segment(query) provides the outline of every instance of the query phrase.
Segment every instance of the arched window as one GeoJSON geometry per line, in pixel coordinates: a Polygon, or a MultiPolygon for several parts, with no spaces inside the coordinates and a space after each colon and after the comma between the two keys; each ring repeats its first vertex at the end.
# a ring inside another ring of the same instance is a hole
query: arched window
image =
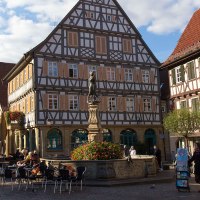
{"type": "Polygon", "coordinates": [[[50,150],[61,150],[63,149],[62,142],[62,132],[58,129],[54,129],[56,128],[52,129],[48,132],[47,137],[47,149],[50,150]]]}
{"type": "Polygon", "coordinates": [[[108,129],[103,129],[103,141],[110,142],[112,142],[112,132],[108,129]]]}
{"type": "Polygon", "coordinates": [[[153,154],[153,146],[156,145],[156,135],[154,130],[152,129],[148,129],[145,131],[145,135],[144,135],[146,150],[147,154],[153,154]]]}
{"type": "Polygon", "coordinates": [[[88,141],[88,131],[83,129],[76,129],[78,130],[74,130],[72,133],[71,140],[71,145],[72,149],[73,149],[80,145],[84,143],[87,143],[88,141]]]}
{"type": "Polygon", "coordinates": [[[127,130],[123,130],[120,134],[120,140],[121,144],[129,146],[134,146],[137,142],[137,134],[134,130],[130,129],[125,129],[127,130]]]}

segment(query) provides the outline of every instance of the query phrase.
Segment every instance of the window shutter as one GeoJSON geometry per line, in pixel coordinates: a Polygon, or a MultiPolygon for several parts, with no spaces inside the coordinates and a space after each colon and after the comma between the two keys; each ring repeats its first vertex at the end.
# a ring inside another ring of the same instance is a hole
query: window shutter
{"type": "Polygon", "coordinates": [[[63,66],[64,77],[67,78],[69,77],[69,72],[68,65],[65,63],[62,64],[63,66]]]}
{"type": "Polygon", "coordinates": [[[132,53],[132,46],[130,38],[129,40],[127,40],[128,45],[127,43],[127,45],[128,49],[126,50],[130,53],[132,53]]]}
{"type": "Polygon", "coordinates": [[[123,39],[123,51],[126,52],[127,52],[127,44],[126,39],[123,39]]]}
{"type": "Polygon", "coordinates": [[[185,80],[184,66],[182,64],[180,68],[181,77],[181,81],[184,82],[185,80]]]}
{"type": "Polygon", "coordinates": [[[73,32],[68,32],[67,36],[68,34],[68,46],[73,46],[73,32]]]}
{"type": "Polygon", "coordinates": [[[126,111],[126,97],[122,97],[122,111],[126,111]]]}
{"type": "Polygon", "coordinates": [[[99,81],[102,81],[103,79],[103,67],[101,66],[100,65],[97,69],[97,77],[99,81]]]}
{"type": "MultiPolygon", "coordinates": [[[[28,77],[31,78],[33,74],[33,64],[29,64],[29,68],[27,74],[28,77]]],[[[48,73],[48,64],[47,66],[47,71],[48,73]]],[[[45,74],[47,75],[47,73],[45,74]]]]}
{"type": "Polygon", "coordinates": [[[133,82],[138,83],[137,73],[137,69],[133,69],[133,82]]]}
{"type": "Polygon", "coordinates": [[[142,72],[143,71],[139,70],[139,80],[141,84],[142,82],[142,72]]]}
{"type": "Polygon", "coordinates": [[[79,78],[82,79],[83,79],[84,75],[83,77],[84,70],[83,67],[85,67],[81,64],[78,65],[78,71],[79,69],[78,74],[79,78]]]}
{"type": "Polygon", "coordinates": [[[13,86],[12,91],[15,91],[16,87],[16,78],[14,78],[13,81],[13,86]]]}
{"type": "Polygon", "coordinates": [[[121,74],[121,69],[120,68],[116,68],[116,81],[118,81],[119,83],[121,74]]]}
{"type": "Polygon", "coordinates": [[[156,97],[153,97],[152,100],[152,112],[156,112],[156,97]]]}
{"type": "Polygon", "coordinates": [[[107,72],[106,74],[107,70],[107,67],[103,67],[102,70],[103,70],[102,73],[102,78],[105,82],[107,79],[107,72]]]}
{"type": "Polygon", "coordinates": [[[108,101],[107,103],[107,98],[108,97],[104,96],[103,95],[102,100],[100,103],[100,110],[104,112],[105,112],[109,109],[107,109],[108,101]]]}
{"type": "Polygon", "coordinates": [[[120,96],[118,97],[117,98],[117,110],[119,111],[123,111],[122,104],[122,97],[120,96]]]}
{"type": "Polygon", "coordinates": [[[101,53],[101,46],[99,45],[101,45],[100,41],[100,37],[98,36],[96,36],[96,52],[97,54],[101,53]]]}
{"type": "Polygon", "coordinates": [[[58,75],[59,77],[63,77],[63,64],[62,63],[58,63],[58,75]]]}
{"type": "Polygon", "coordinates": [[[139,112],[139,103],[138,105],[139,101],[139,97],[137,96],[136,95],[134,103],[135,111],[138,112],[139,112]]]}
{"type": "Polygon", "coordinates": [[[87,65],[83,65],[83,77],[84,79],[88,79],[89,78],[88,67],[87,65]]]}
{"type": "Polygon", "coordinates": [[[106,37],[101,37],[102,53],[105,54],[107,53],[107,46],[106,37]]]}
{"type": "Polygon", "coordinates": [[[155,75],[153,70],[150,70],[150,82],[151,84],[155,84],[155,75]]]}
{"type": "Polygon", "coordinates": [[[32,96],[33,100],[32,105],[33,103],[32,107],[33,105],[33,110],[37,109],[35,107],[35,100],[34,93],[32,96]]]}
{"type": "Polygon", "coordinates": [[[29,113],[31,111],[30,106],[30,99],[31,99],[29,95],[27,98],[27,112],[29,113]]]}
{"type": "Polygon", "coordinates": [[[24,72],[25,68],[21,73],[21,80],[20,81],[22,86],[24,82],[25,84],[24,77],[24,72]]]}
{"type": "Polygon", "coordinates": [[[28,72],[29,66],[30,65],[26,66],[25,71],[26,75],[25,79],[25,83],[28,79],[29,75],[28,72]]]}
{"type": "Polygon", "coordinates": [[[172,84],[175,85],[176,83],[176,76],[175,69],[173,69],[171,70],[172,74],[172,84]]]}
{"type": "Polygon", "coordinates": [[[138,101],[139,101],[139,111],[142,112],[144,111],[144,103],[143,98],[140,97],[138,101]]]}
{"type": "Polygon", "coordinates": [[[59,98],[59,106],[60,110],[65,110],[65,95],[60,95],[59,98]]]}
{"type": "Polygon", "coordinates": [[[73,34],[73,46],[77,47],[78,45],[78,34],[79,33],[75,32],[73,34]]]}
{"type": "Polygon", "coordinates": [[[68,102],[69,100],[68,99],[68,95],[65,95],[65,110],[69,110],[68,102]]]}
{"type": "MultiPolygon", "coordinates": [[[[48,62],[47,61],[43,61],[43,76],[47,76],[48,72],[48,62]]],[[[30,73],[30,70],[29,71],[30,73]]]]}
{"type": "Polygon", "coordinates": [[[48,94],[43,94],[42,97],[42,103],[44,111],[46,109],[48,109],[48,94]]]}
{"type": "Polygon", "coordinates": [[[123,82],[125,79],[125,72],[124,68],[121,68],[121,81],[123,82]]]}
{"type": "Polygon", "coordinates": [[[79,96],[80,102],[79,101],[80,105],[79,106],[81,111],[84,111],[85,110],[84,106],[85,108],[84,100],[84,96],[82,95],[79,96]]]}

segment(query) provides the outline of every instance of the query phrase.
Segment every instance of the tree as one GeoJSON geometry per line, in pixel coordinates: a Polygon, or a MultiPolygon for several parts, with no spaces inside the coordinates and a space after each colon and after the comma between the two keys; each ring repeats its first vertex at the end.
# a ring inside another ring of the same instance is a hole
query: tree
{"type": "Polygon", "coordinates": [[[163,122],[164,128],[169,131],[170,134],[175,134],[175,135],[184,137],[186,142],[186,146],[188,147],[188,136],[193,135],[195,131],[199,129],[200,127],[200,112],[198,111],[190,111],[189,109],[183,108],[182,109],[176,110],[173,111],[169,113],[164,117],[163,122]]]}

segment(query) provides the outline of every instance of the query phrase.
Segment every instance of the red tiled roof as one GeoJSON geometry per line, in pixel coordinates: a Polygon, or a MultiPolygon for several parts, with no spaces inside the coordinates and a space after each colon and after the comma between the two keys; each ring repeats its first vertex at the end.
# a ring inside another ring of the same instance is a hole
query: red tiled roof
{"type": "Polygon", "coordinates": [[[193,15],[185,29],[180,38],[173,52],[163,64],[164,65],[166,65],[191,53],[195,51],[200,50],[200,9],[198,9],[193,15]]]}

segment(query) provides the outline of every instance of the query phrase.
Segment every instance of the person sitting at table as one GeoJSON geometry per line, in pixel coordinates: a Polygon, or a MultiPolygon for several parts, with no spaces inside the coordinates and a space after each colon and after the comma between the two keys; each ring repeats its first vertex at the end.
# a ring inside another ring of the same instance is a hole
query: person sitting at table
{"type": "Polygon", "coordinates": [[[31,155],[30,161],[30,165],[33,166],[38,165],[40,163],[40,159],[38,154],[37,153],[35,149],[34,151],[31,155]]]}
{"type": "MultiPolygon", "coordinates": [[[[20,166],[30,165],[31,157],[33,153],[34,152],[29,152],[27,156],[26,156],[24,160],[20,161],[17,162],[17,165],[20,166]]],[[[26,154],[26,153],[25,152],[25,154],[26,154]]]]}

